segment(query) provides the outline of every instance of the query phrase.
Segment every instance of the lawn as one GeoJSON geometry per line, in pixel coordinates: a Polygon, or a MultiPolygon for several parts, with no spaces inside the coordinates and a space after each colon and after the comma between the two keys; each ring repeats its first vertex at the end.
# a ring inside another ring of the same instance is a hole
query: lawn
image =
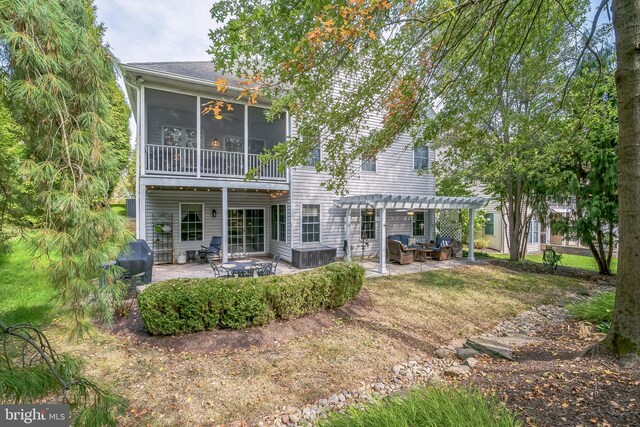
{"type": "Polygon", "coordinates": [[[55,313],[55,304],[53,300],[55,296],[55,290],[48,282],[46,277],[42,272],[46,261],[42,260],[35,264],[25,241],[15,240],[12,244],[12,252],[7,255],[0,255],[0,319],[8,324],[23,323],[32,323],[38,325],[45,324],[51,320],[55,313]]]}
{"type": "MultiPolygon", "coordinates": [[[[592,258],[594,257],[569,254],[563,254],[560,263],[561,266],[583,269],[598,272],[597,262],[592,258]]],[[[525,257],[525,261],[529,261],[542,264],[542,253],[537,254],[529,254],[525,257]]],[[[617,258],[612,258],[611,268],[614,275],[617,271],[617,258]]],[[[510,255],[506,254],[491,254],[490,256],[495,258],[508,259],[510,255]]]]}
{"type": "Polygon", "coordinates": [[[111,204],[111,209],[116,213],[121,216],[126,217],[126,205],[124,204],[111,204]]]}
{"type": "Polygon", "coordinates": [[[131,334],[116,335],[98,331],[89,339],[79,343],[69,343],[56,338],[61,348],[90,360],[87,375],[99,379],[127,397],[132,405],[122,423],[126,425],[213,425],[237,422],[239,417],[252,426],[263,416],[277,412],[284,406],[300,407],[344,390],[349,390],[382,376],[395,364],[405,362],[409,356],[432,357],[434,350],[441,344],[488,329],[504,319],[535,305],[561,300],[568,290],[576,291],[592,285],[570,278],[514,272],[488,265],[477,265],[471,267],[369,279],[359,300],[340,310],[244,331],[217,331],[217,335],[207,332],[141,343],[131,334]],[[236,333],[240,347],[233,350],[216,348],[217,338],[236,333]],[[251,339],[257,335],[271,337],[257,344],[251,339]],[[202,341],[210,344],[204,351],[199,345],[202,341]],[[289,335],[281,334],[284,329],[291,331],[289,335]]]}

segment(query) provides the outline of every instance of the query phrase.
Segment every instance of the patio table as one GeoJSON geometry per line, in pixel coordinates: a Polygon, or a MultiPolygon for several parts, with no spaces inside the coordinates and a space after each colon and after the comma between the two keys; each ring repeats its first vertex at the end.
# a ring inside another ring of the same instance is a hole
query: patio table
{"type": "Polygon", "coordinates": [[[235,260],[237,261],[228,262],[220,265],[221,267],[228,271],[233,275],[245,275],[250,272],[252,277],[254,271],[258,266],[258,262],[253,260],[235,260]]]}

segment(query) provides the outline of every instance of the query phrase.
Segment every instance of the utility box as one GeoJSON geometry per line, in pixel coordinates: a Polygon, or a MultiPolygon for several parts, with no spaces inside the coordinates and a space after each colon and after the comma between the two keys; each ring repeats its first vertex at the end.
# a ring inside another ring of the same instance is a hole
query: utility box
{"type": "Polygon", "coordinates": [[[320,247],[292,249],[292,265],[297,268],[302,269],[317,267],[335,262],[337,249],[327,246],[322,246],[320,247]]]}

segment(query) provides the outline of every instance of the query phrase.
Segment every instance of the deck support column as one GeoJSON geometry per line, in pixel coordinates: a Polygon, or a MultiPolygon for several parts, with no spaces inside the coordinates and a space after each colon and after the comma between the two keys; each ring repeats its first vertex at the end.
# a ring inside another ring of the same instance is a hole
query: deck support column
{"type": "Polygon", "coordinates": [[[350,207],[346,209],[345,222],[345,231],[346,251],[344,256],[345,260],[349,262],[352,260],[351,247],[350,227],[351,217],[351,209],[350,207]]]}
{"type": "Polygon", "coordinates": [[[380,210],[379,234],[379,267],[378,272],[381,274],[387,274],[387,267],[386,263],[387,259],[386,248],[386,206],[380,210]]]}
{"type": "Polygon", "coordinates": [[[222,263],[226,263],[228,260],[228,190],[225,186],[222,189],[222,263]]]}
{"type": "Polygon", "coordinates": [[[475,209],[469,209],[469,217],[468,248],[468,261],[475,261],[474,252],[474,217],[475,209]]]}

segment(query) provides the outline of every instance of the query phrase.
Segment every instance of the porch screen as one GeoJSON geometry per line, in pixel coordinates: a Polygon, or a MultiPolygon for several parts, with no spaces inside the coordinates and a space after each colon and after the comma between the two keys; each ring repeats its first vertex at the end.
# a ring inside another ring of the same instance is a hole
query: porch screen
{"type": "Polygon", "coordinates": [[[147,127],[147,145],[161,145],[175,147],[197,148],[197,97],[148,88],[145,91],[147,127]]]}
{"type": "MultiPolygon", "coordinates": [[[[225,106],[220,113],[221,118],[217,119],[213,113],[207,113],[201,117],[201,126],[203,134],[202,149],[240,153],[244,153],[244,106],[240,104],[230,104],[231,110],[225,106]]],[[[208,102],[216,102],[206,98],[201,98],[202,110],[208,102]]]]}
{"type": "Polygon", "coordinates": [[[286,137],[286,119],[284,114],[270,122],[265,116],[266,109],[258,107],[249,107],[248,121],[249,139],[249,154],[260,154],[263,150],[272,148],[276,145],[285,141],[286,137]]]}

